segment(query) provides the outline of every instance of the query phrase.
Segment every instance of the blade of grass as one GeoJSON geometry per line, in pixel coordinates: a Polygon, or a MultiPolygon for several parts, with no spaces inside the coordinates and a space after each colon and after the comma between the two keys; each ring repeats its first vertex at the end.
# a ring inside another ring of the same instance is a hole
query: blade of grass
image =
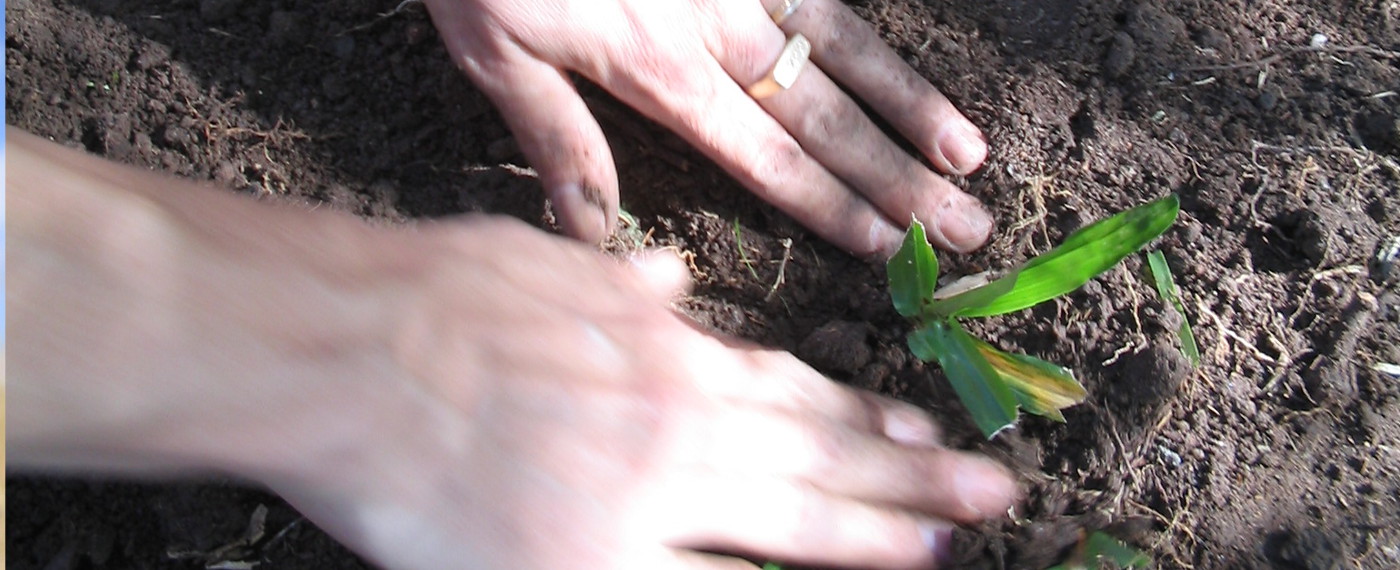
{"type": "Polygon", "coordinates": [[[1005,352],[980,339],[970,337],[979,351],[1015,395],[1024,411],[1065,423],[1061,409],[1080,403],[1086,398],[1087,393],[1081,384],[1077,382],[1070,371],[1047,361],[1029,355],[1005,352]]]}
{"type": "Polygon", "coordinates": [[[1085,549],[1087,557],[1093,559],[1106,558],[1113,562],[1121,567],[1146,567],[1150,560],[1146,554],[1125,544],[1103,532],[1094,532],[1089,536],[1085,549]]]}
{"type": "Polygon", "coordinates": [[[755,281],[761,281],[754,267],[753,263],[746,255],[744,243],[742,236],[741,227],[738,218],[735,218],[733,225],[733,231],[739,255],[742,262],[755,281]]]}
{"type": "Polygon", "coordinates": [[[917,357],[926,361],[937,361],[952,385],[960,400],[969,411],[978,427],[989,439],[1002,429],[1014,423],[1017,416],[1017,400],[1014,394],[979,351],[974,341],[956,321],[933,321],[910,333],[907,340],[910,348],[917,357]]]}
{"type": "Polygon", "coordinates": [[[975,317],[991,316],[1021,310],[1072,291],[1142,247],[1166,230],[1174,221],[1179,210],[1179,201],[1174,194],[1164,198],[1130,209],[1080,229],[1051,251],[1033,259],[1022,268],[1010,291],[984,305],[962,309],[956,316],[975,317]]]}
{"type": "Polygon", "coordinates": [[[901,247],[887,263],[887,273],[892,301],[898,313],[908,318],[918,317],[923,314],[925,305],[932,300],[932,294],[935,288],[939,269],[937,258],[926,237],[924,227],[916,218],[913,217],[901,247]]]}
{"type": "Polygon", "coordinates": [[[1181,319],[1181,324],[1177,331],[1183,354],[1189,359],[1193,366],[1200,366],[1200,354],[1183,304],[1180,300],[1179,291],[1175,283],[1164,255],[1160,250],[1155,250],[1147,254],[1149,265],[1157,291],[1164,301],[1172,306],[1181,319]]]}

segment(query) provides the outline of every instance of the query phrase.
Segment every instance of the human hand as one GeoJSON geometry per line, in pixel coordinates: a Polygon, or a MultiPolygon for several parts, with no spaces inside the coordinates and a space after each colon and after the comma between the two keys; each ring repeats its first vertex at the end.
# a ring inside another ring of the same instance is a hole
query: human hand
{"type": "Polygon", "coordinates": [[[655,255],[627,266],[512,221],[481,219],[426,230],[417,254],[398,264],[396,278],[374,305],[402,319],[388,329],[394,350],[380,358],[355,358],[384,364],[364,371],[397,379],[392,393],[316,415],[340,419],[302,427],[316,450],[298,457],[294,467],[263,479],[330,533],[388,568],[751,568],[742,560],[703,553],[721,552],[807,564],[897,568],[930,566],[948,551],[952,522],[970,522],[1005,512],[1016,490],[1004,469],[986,460],[940,446],[932,420],[915,407],[832,383],[785,352],[763,350],[707,335],[665,307],[687,281],[679,259],[655,255]]]}
{"type": "Polygon", "coordinates": [[[610,150],[599,126],[569,80],[567,72],[577,72],[688,140],[751,190],[838,246],[862,255],[894,252],[912,212],[928,226],[930,240],[946,250],[969,251],[985,243],[993,222],[978,202],[893,143],[836,83],[844,85],[898,129],[940,172],[966,174],[978,168],[988,153],[983,135],[941,94],[898,57],[867,24],[837,0],[805,0],[779,28],[769,16],[781,0],[425,0],[453,58],[502,111],[529,162],[537,169],[565,232],[584,241],[599,242],[612,231],[618,210],[617,177],[610,150]],[[812,41],[812,61],[789,89],[757,101],[744,90],[771,71],[789,33],[801,33],[812,41]]]}
{"type": "Polygon", "coordinates": [[[667,308],[666,301],[687,282],[676,258],[660,257],[626,267],[580,245],[508,221],[482,218],[420,225],[411,230],[372,228],[345,215],[263,203],[112,163],[11,130],[10,325],[25,332],[10,341],[11,404],[6,442],[15,468],[153,475],[213,469],[263,481],[348,545],[388,568],[724,568],[742,561],[702,553],[720,552],[812,564],[875,567],[927,566],[947,551],[950,525],[1002,513],[1016,491],[1003,468],[939,445],[931,419],[911,406],[834,384],[788,355],[709,336],[667,308]]]}

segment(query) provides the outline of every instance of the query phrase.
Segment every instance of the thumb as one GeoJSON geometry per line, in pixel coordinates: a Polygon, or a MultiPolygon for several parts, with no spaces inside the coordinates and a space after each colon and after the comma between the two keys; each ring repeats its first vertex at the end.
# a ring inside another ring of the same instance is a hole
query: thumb
{"type": "Polygon", "coordinates": [[[632,256],[629,260],[632,273],[636,276],[647,291],[653,293],[658,299],[669,301],[688,292],[693,284],[687,264],[681,259],[674,248],[662,248],[639,253],[632,256]]]}

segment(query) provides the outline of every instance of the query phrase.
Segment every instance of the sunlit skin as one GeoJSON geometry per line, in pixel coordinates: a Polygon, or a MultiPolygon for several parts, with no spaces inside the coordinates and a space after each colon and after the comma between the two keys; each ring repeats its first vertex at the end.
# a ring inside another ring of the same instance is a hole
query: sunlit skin
{"type": "Polygon", "coordinates": [[[751,563],[714,552],[821,565],[896,568],[928,567],[947,554],[950,527],[1004,514],[1017,492],[1006,470],[982,458],[940,446],[933,420],[912,406],[832,383],[789,355],[706,333],[668,307],[688,282],[681,262],[660,252],[619,263],[577,243],[502,218],[474,217],[395,229],[371,226],[347,215],[268,203],[103,161],[11,129],[8,133],[8,450],[11,469],[155,476],[218,471],[267,485],[348,546],[386,568],[752,568],[751,563]]]}
{"type": "MultiPolygon", "coordinates": [[[[982,458],[941,447],[933,421],[917,408],[832,383],[789,355],[706,333],[668,306],[689,282],[677,260],[660,253],[622,262],[505,219],[476,217],[396,229],[369,226],[348,216],[267,204],[104,162],[11,130],[9,153],[9,460],[18,469],[165,476],[194,471],[225,472],[269,486],[350,547],[387,568],[743,568],[753,564],[721,553],[822,565],[894,568],[931,566],[948,554],[950,527],[1003,514],[1017,491],[1004,469],[982,458]]],[[[566,236],[600,242],[615,226],[619,193],[610,148],[567,75],[576,72],[684,137],[748,188],[835,244],[861,256],[891,253],[911,212],[927,221],[934,245],[963,252],[982,245],[993,225],[981,205],[938,173],[965,174],[978,169],[988,153],[983,134],[838,0],[806,0],[779,29],[768,16],[778,0],[425,0],[455,62],[499,107],[551,199],[566,236]],[[812,40],[812,59],[788,89],[756,101],[745,90],[769,71],[788,35],[799,32],[812,40]],[[841,84],[908,138],[933,168],[902,151],[837,84],[841,84]]]]}
{"type": "Polygon", "coordinates": [[[567,74],[576,72],[683,137],[755,193],[833,243],[859,255],[894,253],[912,212],[928,225],[930,239],[940,248],[967,252],[985,243],[993,221],[978,202],[938,173],[968,174],[980,167],[988,152],[984,135],[941,93],[896,55],[869,25],[838,0],[805,0],[779,28],[769,16],[778,0],[424,0],[454,60],[498,106],[555,205],[566,234],[597,243],[613,229],[618,209],[617,175],[607,140],[567,74]],[[772,69],[790,33],[811,39],[811,60],[789,89],[757,101],[745,91],[772,69]],[[914,145],[934,168],[907,154],[867,116],[852,95],[867,104],[914,145]]]}

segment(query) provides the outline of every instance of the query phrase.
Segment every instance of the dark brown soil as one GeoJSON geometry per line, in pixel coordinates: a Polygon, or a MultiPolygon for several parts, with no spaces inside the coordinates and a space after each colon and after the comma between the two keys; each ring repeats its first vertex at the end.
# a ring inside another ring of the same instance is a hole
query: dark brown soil
{"type": "MultiPolygon", "coordinates": [[[[1019,471],[1029,495],[1010,518],[959,533],[960,561],[973,568],[1043,568],[1066,557],[1083,531],[1104,530],[1148,551],[1163,568],[1400,568],[1400,379],[1371,369],[1378,362],[1400,363],[1400,299],[1395,276],[1371,261],[1381,243],[1400,232],[1400,31],[1400,6],[1391,1],[1289,0],[865,0],[855,6],[907,60],[943,89],[988,131],[994,150],[984,170],[964,183],[995,208],[1000,228],[991,246],[968,256],[945,256],[945,265],[958,273],[1009,266],[1042,250],[1085,222],[1172,191],[1182,196],[1182,219],[1160,242],[1182,287],[1205,361],[1195,370],[1176,351],[1170,315],[1142,277],[1138,258],[1064,299],[1020,314],[976,323],[973,329],[997,343],[1073,367],[1091,394],[1062,425],[1032,417],[991,443],[982,442],[939,372],[910,358],[902,338],[907,329],[887,302],[882,268],[844,255],[753,198],[697,152],[595,89],[584,87],[613,144],[631,224],[609,247],[673,244],[692,254],[700,285],[686,308],[703,323],[796,353],[840,380],[917,402],[941,416],[953,443],[997,456],[1019,471]]],[[[7,120],[28,130],[119,160],[226,185],[240,192],[312,201],[388,223],[472,211],[503,212],[548,226],[547,208],[498,114],[449,63],[421,6],[382,16],[395,2],[12,0],[6,8],[7,120]]],[[[256,505],[267,504],[269,536],[245,554],[271,568],[345,568],[363,565],[273,496],[230,484],[141,485],[11,477],[6,544],[12,568],[199,568],[200,562],[171,560],[169,549],[210,549],[240,538],[256,505]]]]}

